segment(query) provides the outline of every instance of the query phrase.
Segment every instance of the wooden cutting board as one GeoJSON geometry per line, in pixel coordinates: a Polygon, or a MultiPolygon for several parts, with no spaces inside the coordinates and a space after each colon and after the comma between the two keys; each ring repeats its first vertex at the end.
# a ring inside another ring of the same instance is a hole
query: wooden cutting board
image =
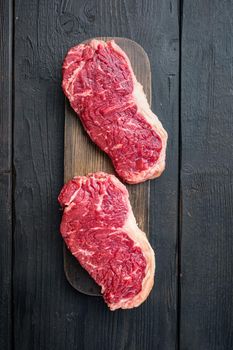
{"type": "MultiPolygon", "coordinates": [[[[85,175],[91,172],[102,171],[116,174],[110,160],[107,155],[98,148],[90,139],[84,130],[80,121],[76,114],[71,108],[68,100],[66,100],[65,109],[65,129],[64,152],[64,181],[66,182],[76,175],[85,175]]],[[[134,41],[124,38],[117,38],[103,37],[98,39],[106,40],[113,39],[125,51],[129,58],[138,81],[143,85],[149,104],[151,104],[151,76],[150,63],[147,55],[141,46],[134,41]]],[[[92,279],[89,275],[80,265],[64,245],[64,267],[66,276],[70,284],[78,291],[86,294],[96,296],[100,295],[100,288],[92,279]]],[[[135,185],[127,185],[130,197],[130,201],[139,227],[148,235],[149,223],[149,188],[150,184],[148,180],[147,182],[135,185]]]]}

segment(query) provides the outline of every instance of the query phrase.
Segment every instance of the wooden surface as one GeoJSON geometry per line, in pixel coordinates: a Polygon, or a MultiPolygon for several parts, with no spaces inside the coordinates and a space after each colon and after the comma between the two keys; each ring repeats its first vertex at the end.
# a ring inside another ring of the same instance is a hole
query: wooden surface
{"type": "MultiPolygon", "coordinates": [[[[64,181],[66,182],[76,175],[86,175],[91,172],[102,171],[109,173],[114,173],[117,177],[112,164],[110,158],[103,152],[92,142],[82,126],[81,122],[70,106],[68,100],[66,100],[65,115],[65,129],[64,152],[64,181]]],[[[143,85],[149,104],[151,104],[151,74],[150,63],[147,55],[140,45],[133,41],[126,38],[111,38],[103,37],[102,40],[107,40],[114,39],[117,44],[125,51],[129,58],[138,81],[143,85]]],[[[64,265],[66,277],[72,286],[79,291],[89,295],[100,296],[100,288],[93,280],[83,269],[76,259],[74,259],[68,249],[64,248],[64,265]]],[[[144,183],[135,185],[127,185],[131,204],[137,222],[140,228],[149,236],[149,201],[150,181],[144,183]]]]}
{"type": "Polygon", "coordinates": [[[106,1],[68,1],[58,2],[54,0],[47,2],[15,1],[15,104],[14,133],[14,162],[16,171],[14,253],[15,266],[13,275],[14,289],[14,341],[18,349],[96,349],[107,350],[174,349],[177,339],[176,309],[177,297],[176,246],[177,241],[178,163],[178,95],[179,39],[178,17],[176,2],[164,1],[162,7],[160,1],[106,1]],[[101,298],[89,297],[75,291],[66,280],[63,267],[62,240],[59,233],[61,214],[57,201],[58,194],[63,184],[63,174],[64,96],[61,90],[61,66],[63,58],[69,47],[88,38],[107,35],[112,36],[124,36],[136,41],[144,48],[150,58],[153,81],[153,109],[159,116],[170,136],[166,174],[151,184],[151,214],[150,233],[152,246],[156,247],[157,265],[156,283],[150,298],[138,309],[127,311],[120,310],[113,313],[108,310],[101,298]]]}
{"type": "Polygon", "coordinates": [[[180,317],[181,349],[198,350],[215,349],[220,350],[233,349],[233,193],[233,2],[212,0],[199,1],[184,1],[182,37],[181,96],[182,159],[181,168],[181,185],[183,209],[182,214],[181,267],[181,313],[180,317]]]}
{"type": "Polygon", "coordinates": [[[0,2],[0,349],[11,349],[12,341],[12,260],[13,256],[12,247],[12,228],[13,214],[12,191],[12,114],[12,19],[12,1],[4,2],[0,2]]]}
{"type": "Polygon", "coordinates": [[[0,283],[0,349],[35,350],[153,350],[227,350],[233,348],[232,319],[233,306],[232,289],[233,282],[232,225],[232,126],[233,97],[232,70],[233,44],[232,27],[233,9],[231,0],[182,1],[168,0],[113,0],[13,1],[0,0],[0,86],[1,90],[0,107],[0,172],[0,283]],[[136,41],[145,49],[150,60],[152,76],[152,109],[160,118],[169,134],[166,171],[160,178],[151,182],[150,193],[150,239],[156,250],[157,269],[155,286],[148,301],[136,310],[109,312],[101,299],[87,296],[75,291],[66,280],[63,267],[63,243],[59,233],[59,225],[61,217],[57,197],[64,181],[63,167],[64,133],[64,96],[61,90],[61,68],[62,60],[69,47],[91,37],[106,36],[126,37],[136,41]]]}

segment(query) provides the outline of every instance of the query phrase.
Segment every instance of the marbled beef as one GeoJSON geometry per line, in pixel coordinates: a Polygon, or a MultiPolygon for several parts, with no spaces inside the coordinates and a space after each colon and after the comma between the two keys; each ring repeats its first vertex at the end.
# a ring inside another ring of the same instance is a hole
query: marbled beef
{"type": "Polygon", "coordinates": [[[100,172],[74,178],[65,184],[59,196],[59,201],[64,209],[60,230],[63,237],[70,251],[79,261],[101,288],[104,299],[112,311],[121,308],[125,309],[139,306],[147,297],[151,290],[154,282],[155,262],[154,253],[144,232],[139,229],[136,223],[129,200],[127,188],[113,175],[100,172]]]}
{"type": "Polygon", "coordinates": [[[137,183],[157,177],[161,174],[165,166],[165,157],[167,138],[167,134],[156,115],[151,111],[142,87],[137,81],[128,58],[123,50],[113,41],[92,40],[88,43],[79,45],[70,49],[64,61],[63,68],[63,80],[62,84],[64,92],[68,98],[72,107],[79,116],[89,136],[101,149],[109,155],[118,174],[123,180],[129,183],[137,183]]]}

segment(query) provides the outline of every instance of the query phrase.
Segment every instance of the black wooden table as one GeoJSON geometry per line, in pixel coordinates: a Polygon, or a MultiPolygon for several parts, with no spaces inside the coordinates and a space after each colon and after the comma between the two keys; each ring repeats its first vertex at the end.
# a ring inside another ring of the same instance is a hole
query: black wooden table
{"type": "Polygon", "coordinates": [[[172,349],[193,350],[233,350],[233,100],[233,0],[116,0],[0,0],[0,235],[0,349],[31,350],[168,350],[172,349]],[[94,36],[123,36],[137,41],[147,52],[151,62],[153,85],[153,109],[159,116],[169,134],[166,171],[160,179],[151,182],[151,206],[150,221],[151,243],[156,249],[157,267],[155,288],[149,299],[136,310],[110,312],[101,299],[78,294],[67,282],[63,270],[62,240],[59,234],[60,210],[56,199],[63,182],[64,97],[61,89],[61,64],[68,47],[94,36]]]}

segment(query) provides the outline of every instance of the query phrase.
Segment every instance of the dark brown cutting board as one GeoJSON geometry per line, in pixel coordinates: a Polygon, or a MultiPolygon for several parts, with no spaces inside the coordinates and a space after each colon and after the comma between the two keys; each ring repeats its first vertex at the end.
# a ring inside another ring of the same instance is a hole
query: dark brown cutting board
{"type": "MultiPolygon", "coordinates": [[[[71,108],[67,99],[65,109],[65,129],[64,152],[64,181],[66,182],[76,175],[85,175],[91,172],[103,171],[116,174],[111,162],[107,155],[98,148],[90,139],[84,130],[80,121],[75,112],[71,108]]],[[[151,76],[150,63],[147,55],[140,45],[133,41],[125,38],[110,38],[103,37],[102,40],[114,39],[117,44],[125,51],[129,58],[138,81],[143,85],[149,104],[151,104],[151,76]]],[[[100,294],[100,289],[85,270],[81,266],[64,245],[64,267],[66,276],[70,284],[77,290],[86,294],[95,296],[100,294]]],[[[150,184],[148,180],[147,182],[135,185],[127,185],[134,214],[136,218],[139,227],[148,235],[149,221],[149,188],[150,184]]]]}

